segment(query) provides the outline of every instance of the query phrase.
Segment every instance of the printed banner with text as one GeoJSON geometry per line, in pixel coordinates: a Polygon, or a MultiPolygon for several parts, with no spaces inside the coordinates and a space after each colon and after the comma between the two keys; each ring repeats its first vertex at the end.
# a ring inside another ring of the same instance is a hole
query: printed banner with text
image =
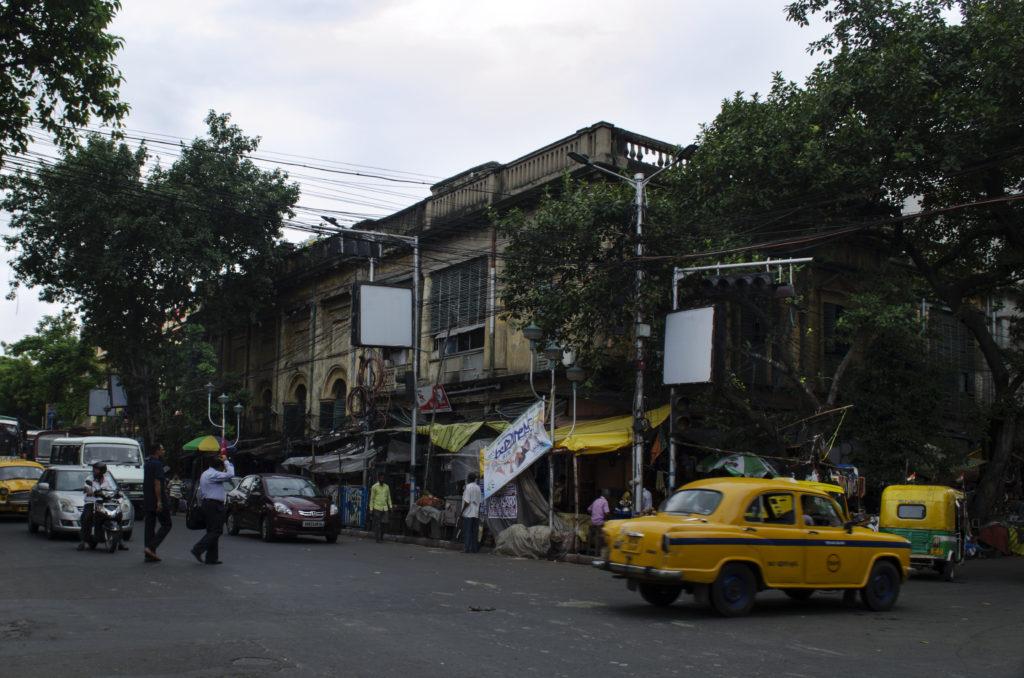
{"type": "Polygon", "coordinates": [[[494,494],[523,471],[536,459],[551,449],[552,443],[544,427],[544,401],[536,403],[519,417],[489,446],[483,449],[484,486],[483,495],[486,498],[494,494]]]}

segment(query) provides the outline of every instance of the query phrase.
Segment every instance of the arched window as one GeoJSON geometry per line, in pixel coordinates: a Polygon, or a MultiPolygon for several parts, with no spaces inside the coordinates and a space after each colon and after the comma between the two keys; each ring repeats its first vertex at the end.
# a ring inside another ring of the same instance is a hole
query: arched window
{"type": "Polygon", "coordinates": [[[329,396],[321,399],[319,417],[319,428],[321,432],[334,431],[343,427],[345,418],[347,386],[345,380],[337,377],[332,383],[329,390],[329,396]]]}

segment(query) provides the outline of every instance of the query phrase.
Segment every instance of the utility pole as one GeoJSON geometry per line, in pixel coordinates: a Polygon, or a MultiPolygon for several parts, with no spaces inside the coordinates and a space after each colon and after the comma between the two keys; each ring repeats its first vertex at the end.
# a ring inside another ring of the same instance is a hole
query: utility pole
{"type": "Polygon", "coordinates": [[[641,304],[644,273],[641,261],[644,253],[642,237],[645,181],[643,173],[635,173],[632,181],[635,193],[635,246],[636,268],[634,281],[635,309],[634,325],[635,343],[635,380],[633,414],[633,435],[632,458],[633,484],[633,515],[638,515],[642,509],[643,475],[643,438],[644,404],[644,337],[650,334],[650,325],[645,326],[641,304]],[[646,327],[646,332],[641,328],[646,327]]]}
{"type": "Polygon", "coordinates": [[[650,336],[652,326],[644,321],[642,303],[642,288],[644,277],[641,261],[644,251],[642,240],[643,216],[646,186],[654,177],[688,159],[696,152],[697,146],[692,144],[679,151],[671,161],[647,177],[642,173],[635,173],[631,179],[596,164],[587,156],[573,151],[567,154],[571,160],[609,175],[630,184],[634,188],[635,228],[636,243],[635,247],[636,269],[634,281],[635,309],[634,318],[635,357],[635,378],[633,416],[632,471],[633,514],[638,514],[642,507],[643,479],[643,442],[644,402],[644,339],[650,336]]]}
{"type": "MultiPolygon", "coordinates": [[[[416,389],[419,375],[421,331],[420,284],[421,271],[420,240],[418,235],[411,236],[341,227],[333,217],[323,216],[324,220],[337,226],[342,234],[352,234],[365,237],[372,242],[386,240],[401,242],[411,246],[413,253],[413,269],[412,292],[413,314],[412,358],[413,388],[411,414],[410,459],[410,494],[411,502],[415,501],[416,493],[417,443],[418,409],[416,398],[416,389]]],[[[374,259],[370,257],[370,280],[373,281],[374,259]]]]}

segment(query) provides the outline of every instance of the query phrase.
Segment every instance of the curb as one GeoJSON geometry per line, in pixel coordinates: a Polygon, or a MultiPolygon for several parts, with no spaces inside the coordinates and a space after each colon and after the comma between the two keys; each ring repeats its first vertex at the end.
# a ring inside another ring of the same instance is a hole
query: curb
{"type": "MultiPolygon", "coordinates": [[[[438,539],[392,534],[384,534],[383,538],[385,542],[408,544],[457,551],[461,551],[463,547],[461,543],[438,539]]],[[[567,554],[554,562],[563,562],[582,565],[589,565],[594,560],[594,556],[581,554],[567,554]]],[[[339,534],[344,536],[365,539],[373,539],[374,535],[370,531],[347,528],[342,528],[339,534]]],[[[493,549],[481,546],[480,553],[491,553],[493,549]]]]}

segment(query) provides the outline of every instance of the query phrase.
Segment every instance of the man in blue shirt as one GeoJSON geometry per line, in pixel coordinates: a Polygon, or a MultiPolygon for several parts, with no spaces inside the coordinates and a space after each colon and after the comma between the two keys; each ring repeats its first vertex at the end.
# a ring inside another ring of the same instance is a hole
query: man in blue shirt
{"type": "Polygon", "coordinates": [[[198,494],[201,499],[201,504],[206,526],[206,534],[191,548],[191,553],[199,562],[211,565],[221,564],[219,557],[219,539],[223,531],[225,516],[225,490],[223,483],[234,476],[234,467],[228,459],[226,453],[222,453],[203,473],[200,478],[198,494]]]}
{"type": "Polygon", "coordinates": [[[166,450],[158,443],[151,451],[150,457],[146,461],[144,467],[143,494],[143,509],[145,513],[145,539],[144,562],[157,562],[161,560],[155,552],[172,528],[166,473],[163,458],[166,450]],[[160,530],[156,531],[157,521],[160,525],[160,530]]]}

